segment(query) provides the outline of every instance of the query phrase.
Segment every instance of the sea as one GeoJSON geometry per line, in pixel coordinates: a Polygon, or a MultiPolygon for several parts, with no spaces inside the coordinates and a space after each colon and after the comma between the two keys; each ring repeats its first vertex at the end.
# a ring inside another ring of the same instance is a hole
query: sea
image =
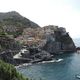
{"type": "MultiPolygon", "coordinates": [[[[59,61],[55,62],[43,63],[35,64],[28,66],[23,66],[16,69],[26,77],[28,77],[33,80],[79,80],[76,75],[80,75],[80,53],[74,52],[76,53],[71,53],[61,54],[55,57],[58,59],[62,59],[59,61]]],[[[80,39],[74,39],[74,43],[75,43],[77,47],[80,46],[80,40],[79,42],[80,39]]]]}

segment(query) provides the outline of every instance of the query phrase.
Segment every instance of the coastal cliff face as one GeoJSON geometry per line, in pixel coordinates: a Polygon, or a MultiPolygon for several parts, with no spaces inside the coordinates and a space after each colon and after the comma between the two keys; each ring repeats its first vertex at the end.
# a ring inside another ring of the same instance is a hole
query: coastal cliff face
{"type": "MultiPolygon", "coordinates": [[[[73,53],[76,49],[75,45],[71,37],[70,37],[68,32],[66,32],[66,29],[62,27],[56,27],[58,28],[54,29],[53,33],[54,31],[53,35],[50,30],[49,38],[48,38],[46,43],[43,47],[43,49],[51,53],[55,53],[64,52],[69,52],[73,51],[73,53]]],[[[52,26],[46,26],[51,30],[52,30],[52,26]]],[[[54,26],[53,25],[53,27],[54,27],[54,26]]]]}
{"type": "Polygon", "coordinates": [[[15,65],[16,61],[16,60],[12,59],[14,58],[12,57],[20,52],[22,47],[25,46],[28,51],[28,54],[27,52],[23,53],[21,53],[21,58],[23,58],[25,58],[24,61],[21,62],[21,59],[20,60],[20,61],[18,60],[19,63],[27,62],[27,61],[29,62],[33,62],[46,60],[50,60],[52,59],[52,55],[57,54],[59,54],[61,52],[74,52],[76,49],[75,45],[72,39],[69,35],[69,34],[66,30],[65,28],[52,25],[47,26],[43,27],[41,27],[37,24],[22,16],[18,13],[13,11],[12,12],[4,13],[0,13],[0,52],[1,50],[0,55],[0,59],[5,60],[3,61],[8,62],[12,64],[14,63],[15,65]]]}

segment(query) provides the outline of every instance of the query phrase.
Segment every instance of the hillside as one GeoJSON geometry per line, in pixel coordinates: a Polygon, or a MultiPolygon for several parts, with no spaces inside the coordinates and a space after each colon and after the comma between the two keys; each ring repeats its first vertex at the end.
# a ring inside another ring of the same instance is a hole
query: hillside
{"type": "Polygon", "coordinates": [[[18,71],[17,73],[16,69],[14,68],[15,67],[10,64],[8,64],[0,60],[0,80],[29,80],[28,78],[24,78],[18,71]]]}
{"type": "Polygon", "coordinates": [[[37,61],[51,60],[54,54],[56,54],[68,52],[74,52],[76,51],[76,47],[72,39],[69,35],[69,34],[64,27],[59,27],[54,25],[50,25],[42,27],[39,27],[37,24],[22,16],[18,13],[14,11],[6,13],[0,13],[0,59],[1,59],[6,62],[13,64],[19,64],[28,62],[32,62],[33,63],[37,61]],[[21,60],[16,61],[18,60],[15,59],[14,61],[14,55],[18,54],[18,53],[22,53],[18,55],[20,55],[21,60]],[[25,46],[27,51],[24,51],[24,46],[25,46]],[[21,52],[23,49],[24,53],[21,52]]]}
{"type": "Polygon", "coordinates": [[[22,34],[23,30],[23,29],[28,28],[35,28],[39,27],[39,25],[24,17],[19,14],[18,12],[12,11],[13,12],[1,13],[0,14],[0,28],[2,28],[7,34],[12,35],[15,37],[16,37],[22,34]]]}

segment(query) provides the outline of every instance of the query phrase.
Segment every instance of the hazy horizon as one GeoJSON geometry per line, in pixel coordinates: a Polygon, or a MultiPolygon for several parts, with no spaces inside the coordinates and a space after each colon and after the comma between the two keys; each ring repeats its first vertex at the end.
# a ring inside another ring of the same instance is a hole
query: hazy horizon
{"type": "Polygon", "coordinates": [[[12,0],[14,1],[8,0],[0,0],[0,12],[4,12],[15,11],[19,12],[21,15],[35,22],[41,26],[42,28],[42,26],[51,25],[58,25],[60,27],[65,27],[66,29],[70,34],[70,35],[72,38],[76,38],[80,37],[80,33],[79,28],[80,24],[79,20],[80,22],[80,0],[12,0]]]}

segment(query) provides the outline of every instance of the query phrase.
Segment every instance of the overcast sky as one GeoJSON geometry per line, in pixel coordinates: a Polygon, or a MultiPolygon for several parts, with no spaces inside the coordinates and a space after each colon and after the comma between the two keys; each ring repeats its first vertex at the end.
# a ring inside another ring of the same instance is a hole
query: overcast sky
{"type": "Polygon", "coordinates": [[[0,0],[0,12],[16,11],[19,12],[19,13],[27,18],[28,18],[33,21],[35,22],[41,26],[50,25],[50,24],[53,25],[57,25],[61,27],[65,27],[70,34],[72,38],[80,37],[80,0],[0,0]]]}

